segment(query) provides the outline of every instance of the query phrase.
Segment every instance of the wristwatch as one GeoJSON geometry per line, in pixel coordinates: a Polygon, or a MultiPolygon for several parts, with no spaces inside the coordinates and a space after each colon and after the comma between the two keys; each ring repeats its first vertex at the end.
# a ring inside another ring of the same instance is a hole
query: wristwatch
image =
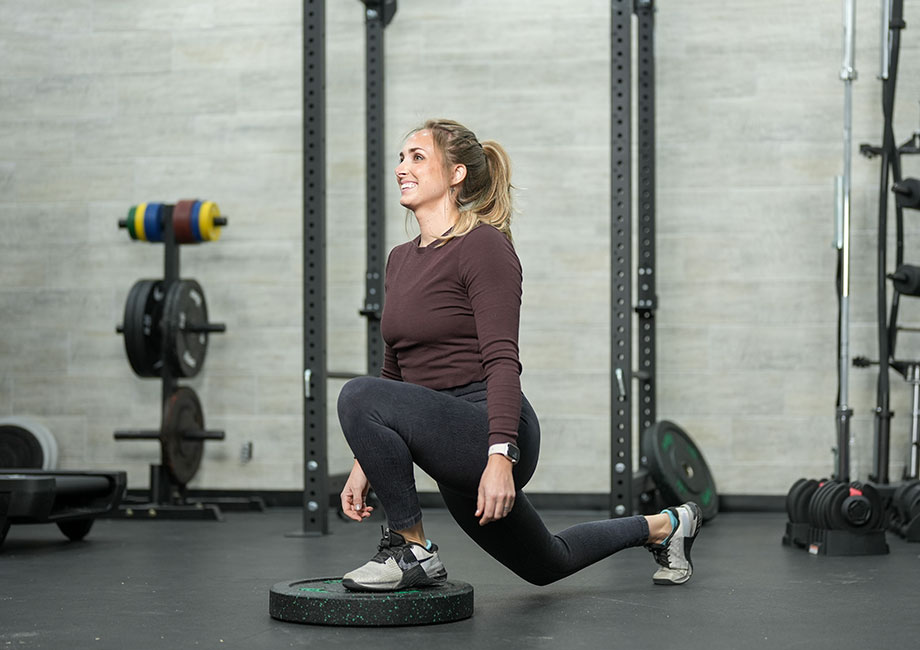
{"type": "Polygon", "coordinates": [[[489,446],[488,455],[499,454],[503,455],[511,461],[512,465],[516,465],[520,459],[520,451],[518,447],[512,443],[500,443],[489,446]]]}

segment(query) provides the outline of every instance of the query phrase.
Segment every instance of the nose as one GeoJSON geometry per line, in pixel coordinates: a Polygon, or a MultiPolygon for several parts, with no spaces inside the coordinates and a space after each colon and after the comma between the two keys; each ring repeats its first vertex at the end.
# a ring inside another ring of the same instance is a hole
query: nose
{"type": "Polygon", "coordinates": [[[396,166],[395,171],[397,179],[404,177],[407,173],[404,168],[405,160],[403,160],[396,166]]]}

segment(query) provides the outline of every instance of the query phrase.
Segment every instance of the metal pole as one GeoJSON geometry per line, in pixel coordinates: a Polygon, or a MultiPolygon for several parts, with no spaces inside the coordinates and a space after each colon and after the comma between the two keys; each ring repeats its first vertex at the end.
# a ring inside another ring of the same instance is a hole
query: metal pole
{"type": "Polygon", "coordinates": [[[900,43],[900,30],[903,26],[903,0],[891,0],[890,5],[886,1],[883,29],[885,36],[882,47],[882,55],[885,61],[882,97],[884,122],[879,195],[878,224],[877,279],[878,336],[879,348],[879,373],[877,387],[874,472],[870,479],[884,485],[889,483],[890,435],[890,422],[893,414],[890,410],[889,366],[890,358],[890,328],[887,318],[887,233],[889,173],[893,171],[897,180],[899,173],[899,155],[894,137],[893,118],[900,43]]]}
{"type": "MultiPolygon", "coordinates": [[[[656,422],[656,327],[655,316],[657,308],[656,281],[656,245],[655,212],[656,202],[655,115],[654,0],[638,0],[636,4],[638,50],[637,75],[637,92],[638,149],[637,182],[638,270],[636,311],[638,315],[639,344],[638,349],[639,426],[640,448],[642,435],[656,422]]],[[[644,459],[640,457],[640,464],[645,465],[644,459]]]]}
{"type": "Polygon", "coordinates": [[[611,0],[611,317],[611,404],[610,517],[616,517],[633,514],[632,475],[633,470],[630,401],[632,384],[631,325],[631,170],[630,163],[631,141],[631,57],[632,3],[628,0],[611,0]]]}
{"type": "Polygon", "coordinates": [[[855,50],[855,12],[856,0],[844,0],[844,53],[840,76],[844,83],[843,175],[841,187],[841,204],[839,209],[842,227],[839,238],[841,262],[840,309],[839,328],[839,402],[836,413],[838,431],[837,479],[848,483],[850,475],[850,428],[849,423],[852,412],[848,405],[849,329],[850,212],[852,140],[852,83],[857,77],[854,60],[855,50]]]}
{"type": "Polygon", "coordinates": [[[910,440],[909,461],[904,474],[905,480],[917,480],[920,476],[920,365],[912,364],[907,370],[907,380],[912,386],[912,411],[910,440]]]}
{"type": "Polygon", "coordinates": [[[385,198],[385,91],[384,30],[394,16],[397,4],[395,0],[361,0],[366,7],[366,256],[366,289],[364,303],[360,313],[367,318],[367,374],[373,376],[378,375],[383,364],[383,343],[380,329],[384,292],[385,198]]]}
{"type": "Polygon", "coordinates": [[[882,0],[881,5],[880,36],[880,73],[879,78],[882,80],[887,80],[889,75],[890,37],[891,4],[894,0],[882,0]]]}
{"type": "Polygon", "coordinates": [[[303,273],[304,345],[304,466],[303,535],[318,535],[328,533],[329,490],[326,411],[327,403],[326,330],[325,175],[325,0],[303,0],[303,273]]]}

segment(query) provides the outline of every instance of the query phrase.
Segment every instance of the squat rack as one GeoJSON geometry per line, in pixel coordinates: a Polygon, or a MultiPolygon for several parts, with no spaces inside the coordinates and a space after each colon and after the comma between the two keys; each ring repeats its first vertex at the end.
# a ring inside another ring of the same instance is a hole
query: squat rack
{"type": "MultiPolygon", "coordinates": [[[[656,421],[655,376],[655,235],[654,0],[611,0],[611,430],[610,517],[632,514],[637,499],[648,484],[644,458],[640,472],[633,472],[631,382],[637,379],[641,398],[640,431],[644,431],[656,421]],[[632,305],[631,74],[632,13],[638,15],[638,98],[639,278],[637,306],[632,305]],[[632,370],[632,310],[638,313],[640,337],[638,373],[632,370]]],[[[326,351],[325,160],[325,0],[303,0],[303,148],[304,434],[303,535],[328,534],[330,479],[327,458],[327,379],[350,374],[328,372],[326,351]]],[[[360,313],[368,318],[368,372],[375,375],[383,362],[379,326],[383,289],[384,204],[383,99],[383,31],[396,12],[396,0],[361,0],[366,6],[367,126],[367,268],[365,301],[360,313]]]]}

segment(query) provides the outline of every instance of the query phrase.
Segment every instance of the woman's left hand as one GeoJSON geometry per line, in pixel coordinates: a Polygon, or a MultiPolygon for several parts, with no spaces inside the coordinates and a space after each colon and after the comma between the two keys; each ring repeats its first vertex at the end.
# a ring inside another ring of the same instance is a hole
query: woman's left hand
{"type": "Polygon", "coordinates": [[[480,480],[478,491],[476,517],[481,517],[479,522],[481,526],[501,519],[508,515],[513,507],[515,499],[515,488],[512,473],[512,464],[508,458],[499,454],[489,455],[489,460],[480,480]]]}

